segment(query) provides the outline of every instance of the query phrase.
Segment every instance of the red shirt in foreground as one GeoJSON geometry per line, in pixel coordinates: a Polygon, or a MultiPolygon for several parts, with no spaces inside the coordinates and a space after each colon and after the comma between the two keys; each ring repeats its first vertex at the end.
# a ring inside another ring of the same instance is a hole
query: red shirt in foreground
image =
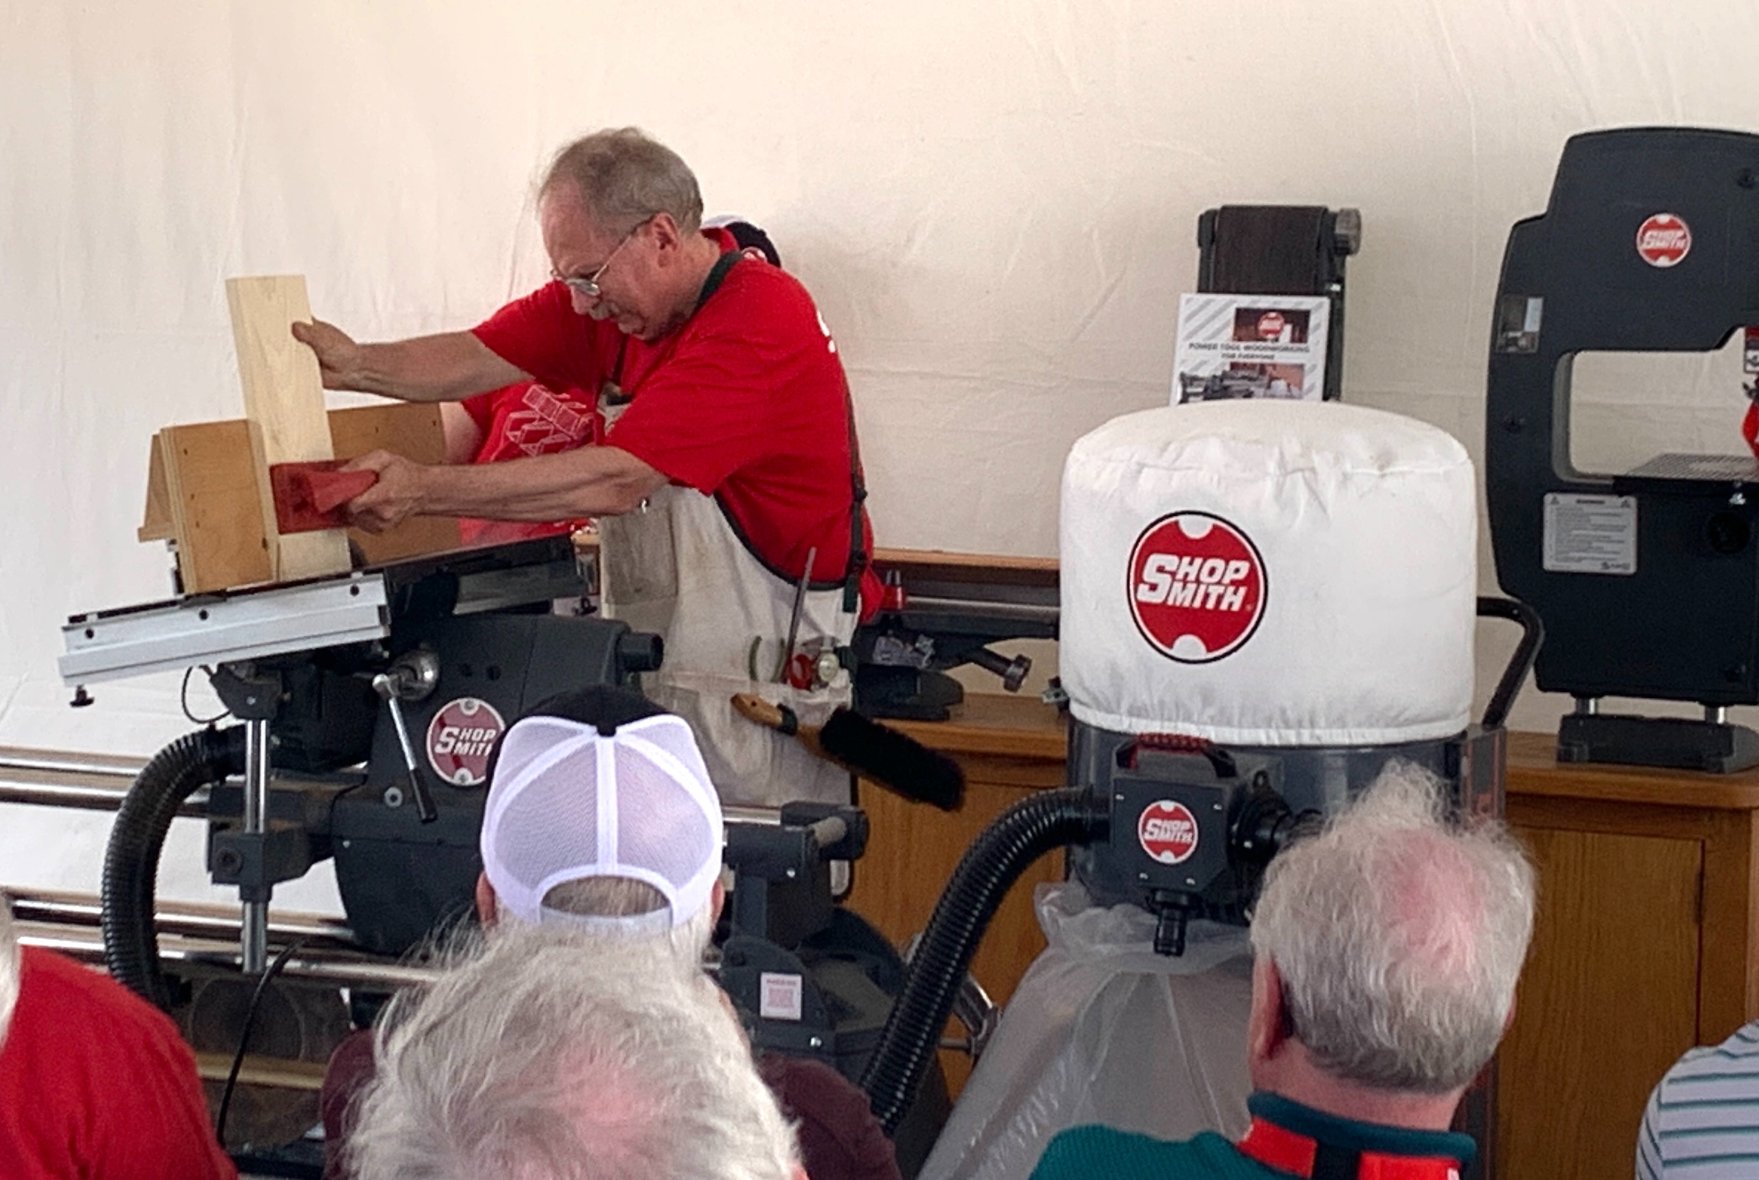
{"type": "Polygon", "coordinates": [[[0,1178],[15,1180],[232,1180],[237,1171],[215,1141],[192,1053],[166,1016],[113,980],[50,951],[23,947],[19,998],[0,1050],[0,1178]]]}
{"type": "MultiPolygon", "coordinates": [[[[486,346],[551,389],[599,390],[608,379],[634,398],[604,440],[638,457],[674,482],[716,497],[756,557],[787,582],[799,578],[810,548],[818,549],[811,574],[815,582],[839,582],[845,573],[850,542],[851,446],[847,385],[835,344],[804,287],[787,272],[747,258],[731,268],[720,286],[682,326],[652,345],[622,335],[611,321],[596,321],[573,312],[567,287],[556,281],[503,308],[474,331],[486,346]]],[[[864,616],[878,606],[879,582],[870,568],[861,580],[864,616]]],[[[725,230],[706,231],[726,252],[735,245],[725,230]]],[[[871,547],[871,529],[863,513],[863,546],[871,547]]]]}

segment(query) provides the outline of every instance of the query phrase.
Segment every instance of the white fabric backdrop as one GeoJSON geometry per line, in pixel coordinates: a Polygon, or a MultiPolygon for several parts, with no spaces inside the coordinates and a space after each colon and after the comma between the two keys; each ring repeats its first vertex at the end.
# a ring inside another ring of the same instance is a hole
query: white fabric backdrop
{"type": "MultiPolygon", "coordinates": [[[[1363,209],[1366,245],[1350,267],[1347,398],[1433,421],[1479,451],[1490,302],[1508,224],[1542,209],[1561,143],[1572,131],[1642,121],[1752,127],[1750,46],[1759,41],[1759,6],[1722,0],[1258,0],[1012,0],[609,4],[591,0],[311,0],[297,5],[218,0],[0,0],[0,466],[9,500],[0,527],[0,743],[145,752],[185,729],[167,681],[101,688],[95,709],[68,712],[52,668],[65,613],[161,595],[165,554],[136,542],[148,435],[161,425],[240,412],[221,280],[237,273],[304,272],[317,312],[370,339],[470,324],[543,275],[528,190],[544,154],[574,132],[635,122],[675,146],[700,173],[709,207],[759,217],[815,294],[851,369],[881,543],[1013,553],[1054,552],[1059,464],[1070,441],[1101,421],[1167,397],[1177,294],[1193,285],[1197,213],[1220,202],[1310,202],[1363,209]]],[[[1666,446],[1726,448],[1741,409],[1730,361],[1606,374],[1582,444],[1639,459],[1666,446]]],[[[92,886],[96,824],[0,812],[0,880],[92,886]]],[[[1513,637],[1486,630],[1480,697],[1513,637]]],[[[1528,696],[1516,723],[1549,727],[1558,703],[1528,696]]]]}

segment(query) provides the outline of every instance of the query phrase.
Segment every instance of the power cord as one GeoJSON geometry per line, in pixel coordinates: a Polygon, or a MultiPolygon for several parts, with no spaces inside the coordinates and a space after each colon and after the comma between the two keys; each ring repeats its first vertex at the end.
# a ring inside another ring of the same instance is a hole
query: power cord
{"type": "MultiPolygon", "coordinates": [[[[194,666],[185,669],[180,690],[180,706],[185,717],[191,722],[199,726],[212,725],[231,715],[231,709],[225,709],[211,718],[199,718],[194,715],[189,706],[188,699],[188,691],[191,675],[194,670],[194,666]]],[[[203,672],[211,677],[213,673],[211,668],[202,665],[203,672]]]]}
{"type": "Polygon", "coordinates": [[[309,939],[301,938],[295,940],[282,949],[257,982],[248,1006],[237,1049],[222,1092],[215,1123],[215,1135],[223,1149],[226,1141],[225,1130],[232,1099],[262,999],[270,982],[280,973],[295,953],[305,946],[309,939]]]}

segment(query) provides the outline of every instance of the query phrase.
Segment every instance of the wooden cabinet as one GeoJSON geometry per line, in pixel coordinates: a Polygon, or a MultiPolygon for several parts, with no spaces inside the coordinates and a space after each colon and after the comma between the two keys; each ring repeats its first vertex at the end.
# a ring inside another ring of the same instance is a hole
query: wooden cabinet
{"type": "Polygon", "coordinates": [[[1721,776],[1641,769],[1556,764],[1550,735],[1518,734],[1510,738],[1506,814],[1538,863],[1540,898],[1533,948],[1521,982],[1516,1017],[1499,1058],[1497,1175],[1514,1179],[1583,1180],[1631,1174],[1637,1131],[1648,1092],[1662,1073],[1690,1045],[1720,1041],[1759,1012],[1759,855],[1759,772],[1721,776]]]}

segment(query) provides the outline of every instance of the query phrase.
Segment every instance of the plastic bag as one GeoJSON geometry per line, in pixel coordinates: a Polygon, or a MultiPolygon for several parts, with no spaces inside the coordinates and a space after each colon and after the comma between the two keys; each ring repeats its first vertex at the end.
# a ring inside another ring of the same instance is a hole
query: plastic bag
{"type": "Polygon", "coordinates": [[[1251,954],[1245,929],[1192,921],[1184,956],[1175,958],[1153,954],[1154,916],[1134,906],[1092,907],[1082,886],[1071,882],[1039,887],[1035,903],[1049,946],[1025,974],[922,1171],[919,1180],[1011,1180],[1028,1177],[1051,1137],[1070,1126],[1097,1123],[1178,1141],[1207,1129],[1237,1137],[1247,1126],[1246,1029],[1250,1003],[1251,954]]]}

